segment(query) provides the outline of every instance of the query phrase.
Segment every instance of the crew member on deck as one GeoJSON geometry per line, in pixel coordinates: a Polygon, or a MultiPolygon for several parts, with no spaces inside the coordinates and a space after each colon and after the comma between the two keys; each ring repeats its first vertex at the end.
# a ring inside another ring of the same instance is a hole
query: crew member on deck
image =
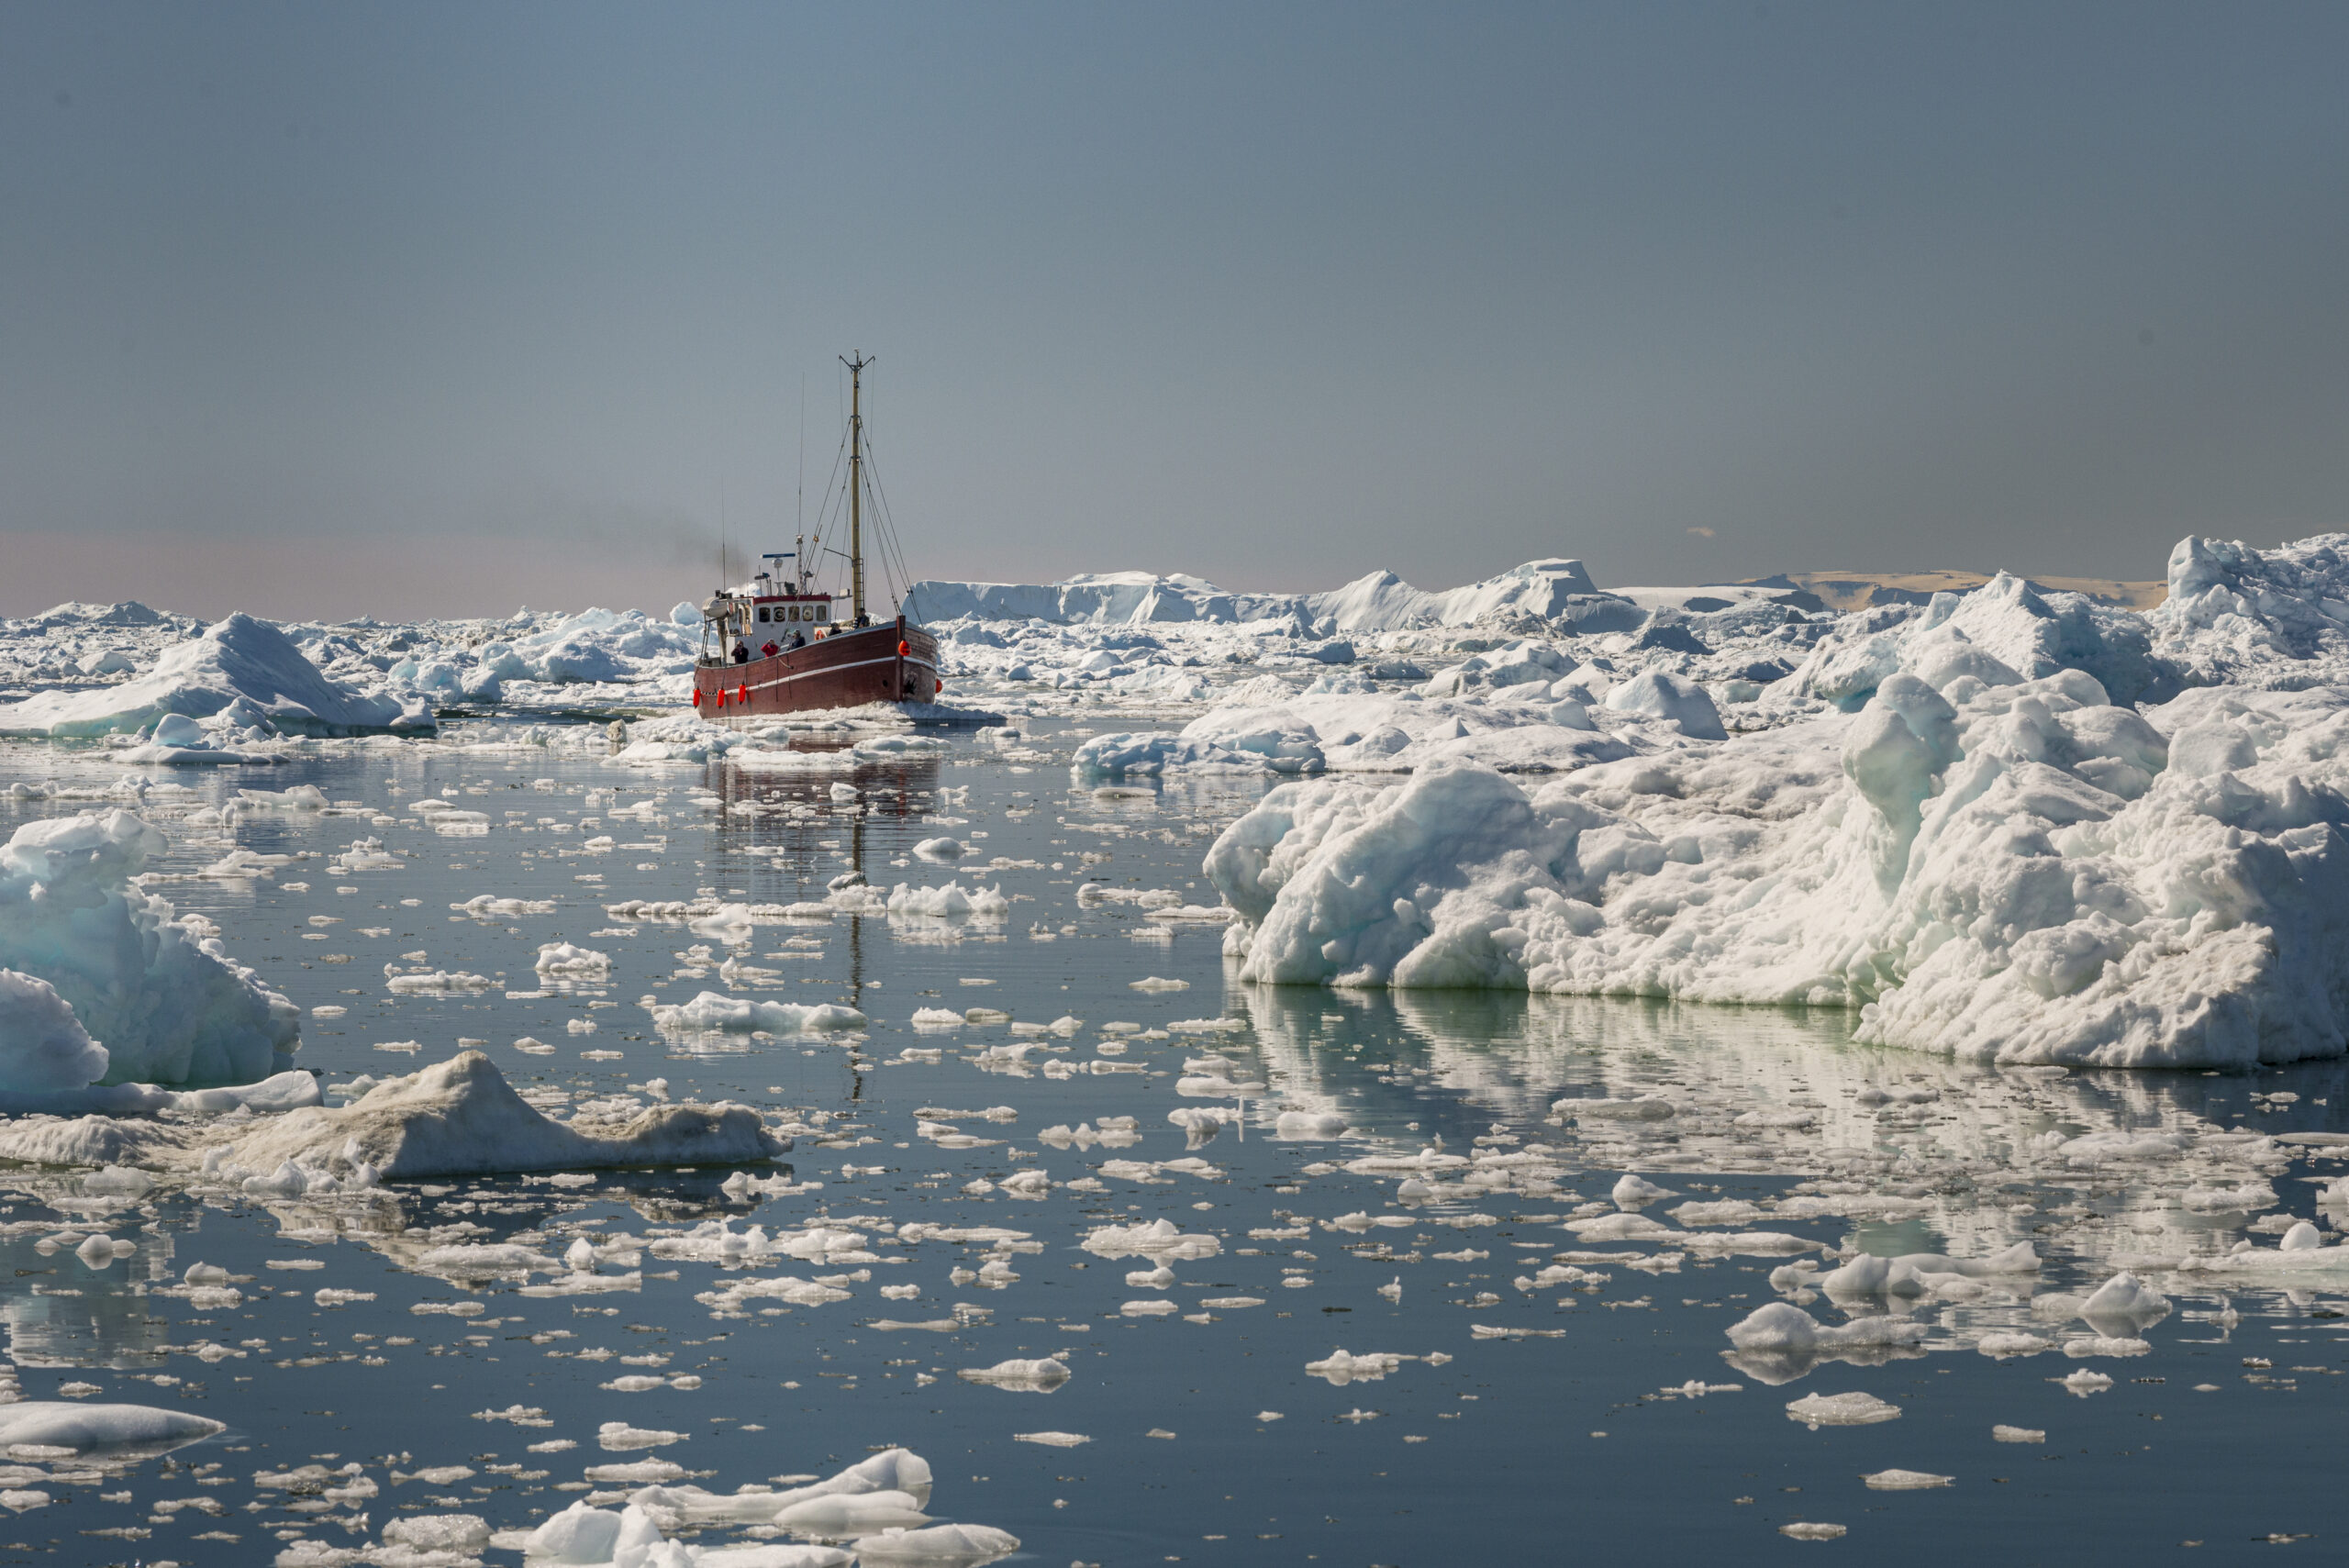
{"type": "Polygon", "coordinates": [[[762,646],[761,652],[764,657],[772,658],[777,655],[781,651],[778,645],[771,639],[762,646]]]}
{"type": "Polygon", "coordinates": [[[746,641],[738,641],[734,646],[732,653],[732,662],[739,663],[744,663],[749,662],[751,655],[750,648],[746,641]]]}

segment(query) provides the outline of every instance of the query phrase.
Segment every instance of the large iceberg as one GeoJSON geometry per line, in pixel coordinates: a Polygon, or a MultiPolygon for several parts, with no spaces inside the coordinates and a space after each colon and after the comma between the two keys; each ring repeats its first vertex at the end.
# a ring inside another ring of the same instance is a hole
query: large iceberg
{"type": "Polygon", "coordinates": [[[2349,692],[2194,691],[2141,716],[2077,670],[1993,685],[1969,666],[1933,684],[1906,672],[1887,674],[1857,714],[1831,713],[1762,733],[1590,767],[1531,792],[1482,766],[1433,768],[1392,789],[1344,782],[1283,784],[1220,837],[1206,869],[1241,917],[1226,938],[1246,981],[1347,985],[1486,986],[1855,1009],[1857,1039],[1969,1059],[2117,1066],[2228,1066],[2338,1055],[2349,1049],[2349,692]]]}
{"type": "Polygon", "coordinates": [[[173,714],[203,719],[231,710],[246,724],[307,733],[342,734],[432,727],[430,713],[420,706],[328,678],[276,626],[236,613],[195,638],[170,646],[145,677],[91,689],[44,692],[0,708],[0,734],[66,738],[136,732],[173,714]]]}
{"type": "Polygon", "coordinates": [[[297,1040],[298,1013],[292,1004],[228,956],[217,937],[201,935],[163,899],[133,884],[148,858],[164,847],[161,831],[129,811],[117,810],[28,822],[0,850],[0,1089],[52,1092],[95,1083],[197,1085],[250,1083],[288,1066],[297,1040]]]}

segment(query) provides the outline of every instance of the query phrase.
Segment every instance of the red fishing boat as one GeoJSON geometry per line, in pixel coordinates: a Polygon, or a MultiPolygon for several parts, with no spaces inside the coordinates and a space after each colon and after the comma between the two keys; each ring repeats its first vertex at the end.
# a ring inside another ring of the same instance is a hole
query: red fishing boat
{"type": "MultiPolygon", "coordinates": [[[[872,360],[844,359],[852,376],[851,414],[846,439],[847,598],[815,588],[807,539],[796,551],[763,555],[767,565],[749,584],[718,590],[703,606],[703,651],[694,673],[693,703],[702,718],[732,725],[813,710],[934,701],[941,687],[935,637],[899,611],[891,619],[867,614],[863,530],[867,491],[867,461],[861,409],[861,375],[872,360]]],[[[823,530],[819,528],[815,543],[821,551],[823,530]]]]}

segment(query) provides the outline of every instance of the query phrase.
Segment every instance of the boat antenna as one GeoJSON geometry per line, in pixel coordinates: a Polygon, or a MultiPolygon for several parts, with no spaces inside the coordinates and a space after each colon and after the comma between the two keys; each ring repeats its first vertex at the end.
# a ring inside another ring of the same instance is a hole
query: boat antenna
{"type": "Polygon", "coordinates": [[[855,350],[856,358],[841,357],[841,361],[852,370],[851,441],[849,488],[851,517],[850,557],[851,561],[852,624],[861,628],[868,623],[866,617],[862,532],[863,449],[861,410],[861,373],[874,361],[855,350]]]}
{"type": "Polygon", "coordinates": [[[795,592],[806,593],[808,571],[804,515],[804,495],[807,400],[806,394],[806,373],[803,369],[800,377],[800,388],[796,528],[796,581],[795,592]]]}

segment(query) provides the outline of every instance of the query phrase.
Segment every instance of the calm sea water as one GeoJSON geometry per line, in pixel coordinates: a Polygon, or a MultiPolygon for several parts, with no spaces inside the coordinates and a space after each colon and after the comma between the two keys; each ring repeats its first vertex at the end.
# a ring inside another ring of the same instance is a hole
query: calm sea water
{"type": "MultiPolygon", "coordinates": [[[[271,770],[172,776],[197,793],[154,809],[179,840],[161,871],[194,872],[236,846],[301,858],[262,880],[161,884],[306,1011],[303,1062],[333,1082],[410,1071],[476,1040],[518,1089],[739,1100],[822,1126],[787,1158],[796,1194],[729,1202],[723,1170],[603,1173],[583,1188],[511,1177],[395,1184],[370,1206],[89,1197],[61,1173],[8,1173],[4,1314],[22,1393],[183,1406],[228,1424],[220,1437],[101,1474],[33,1462],[6,1485],[51,1497],[0,1520],[0,1560],[253,1564],[296,1539],[361,1548],[403,1512],[464,1512],[523,1529],[580,1496],[618,1495],[589,1466],[667,1459],[712,1491],[820,1473],[899,1443],[935,1467],[934,1515],[1009,1529],[1029,1562],[1397,1563],[1737,1561],[1806,1550],[2054,1562],[2244,1553],[2290,1537],[2321,1552],[2349,1530],[2333,1482],[2345,1355],[2339,1290],[2179,1290],[2138,1357],[1990,1359],[1963,1342],[1983,1322],[2031,1326],[2030,1295],[2090,1289],[2112,1272],[2087,1243],[2146,1211],[2129,1172],[2057,1177],[2009,1168],[2003,1151],[2035,1133],[2177,1124],[2335,1130],[2349,1107],[2338,1065],[2239,1077],[2073,1074],[2054,1089],[1843,1044],[1844,1018],[1471,995],[1361,995],[1240,987],[1220,955],[1221,929],[1076,893],[1085,881],[1213,905],[1199,858],[1263,786],[1231,782],[1102,792],[1068,781],[1069,736],[1039,726],[1028,762],[964,734],[941,755],[774,778],[716,765],[620,770],[589,748],[386,744],[271,770]],[[1918,1308],[1938,1329],[1925,1353],[1871,1366],[1830,1363],[1776,1386],[1723,1361],[1726,1328],[1767,1301],[1782,1256],[1687,1256],[1675,1267],[1576,1264],[1598,1279],[1519,1289],[1560,1252],[1653,1256],[1657,1243],[1582,1241],[1562,1227],[1621,1173],[1551,1103],[1654,1090],[1714,1106],[1816,1102],[1823,1120],[1722,1157],[1637,1165],[1689,1199],[1768,1201],[1816,1184],[1822,1151],[1861,1143],[1885,1156],[1877,1184],[1927,1205],[1898,1220],[1755,1218],[1752,1227],[1887,1253],[2040,1244],[2043,1273],[1983,1301],[1918,1308]],[[780,1259],[740,1272],[646,1253],[637,1291],[557,1298],[435,1276],[417,1262],[435,1233],[562,1251],[573,1236],[655,1238],[721,1216],[741,1225],[1007,1227],[1028,1235],[999,1289],[974,1277],[989,1246],[922,1240],[856,1272],[780,1259]],[[1009,920],[762,923],[743,946],[604,912],[620,898],[807,900],[852,866],[878,884],[981,881],[1014,896],[1009,920]],[[861,1039],[664,1039],[638,1000],[685,1001],[701,990],[859,1006],[874,1021],[861,1039]],[[1469,1150],[1557,1149],[1558,1188],[1397,1203],[1397,1175],[1345,1170],[1364,1157],[1469,1150]],[[1219,1051],[1278,1103],[1341,1109],[1353,1130],[1334,1141],[1281,1141],[1254,1116],[1196,1147],[1168,1111],[1256,1100],[1177,1093],[1186,1062],[1219,1051]],[[492,817],[480,837],[294,812],[250,817],[228,832],[173,826],[188,806],[300,783],[406,817],[428,793],[492,817]],[[1220,1243],[1156,1291],[1078,1245],[1096,1227],[1164,1218],[1220,1243]],[[735,1277],[852,1273],[848,1300],[720,1318],[695,1298],[735,1277]],[[610,982],[523,999],[539,945],[564,939],[612,955],[610,982]],[[1008,1062],[1009,1024],[916,1031],[917,1007],[1083,1021],[1008,1062]],[[1787,1417],[1789,1399],[1856,1389],[1898,1406],[1897,1420],[1815,1430],[1787,1417]],[[157,1290],[200,1260],[250,1278],[239,1308],[206,1314],[157,1290]],[[486,994],[392,997],[383,969],[417,962],[503,977],[486,994]],[[1923,1082],[1943,1096],[1913,1115],[1855,1124],[1841,1108],[1855,1084],[1923,1082]],[[971,1384],[956,1372],[1054,1354],[1073,1375],[1048,1395],[971,1384]],[[376,1495],[338,1500],[255,1482],[255,1475],[358,1462],[376,1495]],[[100,1223],[139,1251],[96,1271],[41,1238],[100,1223]],[[405,870],[328,873],[331,855],[364,834],[414,853],[405,870]],[[1409,1356],[1376,1380],[1335,1383],[1305,1369],[1338,1349],[1409,1356]],[[1108,1116],[1138,1118],[1128,1147],[1055,1147],[1038,1133],[1108,1116]],[[480,919],[450,909],[480,895],[554,902],[553,913],[480,919]],[[684,1435],[656,1447],[606,1452],[597,1429],[607,1421],[684,1435]],[[1931,1490],[1872,1490],[1862,1476],[1894,1467],[1952,1477],[1931,1490]],[[1842,1540],[1815,1546],[1779,1533],[1790,1522],[1843,1525],[1842,1540]],[[911,855],[939,835],[975,851],[952,867],[911,855]],[[777,973],[754,989],[716,973],[727,957],[777,973]],[[1032,1169],[1063,1184],[1026,1200],[1000,1184],[1032,1169]],[[943,1108],[964,1140],[942,1147],[916,1112],[943,1108]],[[625,1374],[700,1380],[637,1393],[605,1387],[625,1374]],[[2113,1384],[2084,1396],[2056,1381],[2085,1366],[2113,1384]],[[1207,1167],[1105,1173],[1111,1160],[1207,1167]],[[2043,1442],[1996,1441],[1997,1425],[2044,1431],[2043,1442]],[[518,1404],[546,1425],[477,1418],[518,1404]],[[1238,1027],[1132,1038],[1203,1018],[1238,1027]],[[608,814],[653,797],[659,822],[608,814]]],[[[115,778],[95,756],[0,751],[0,780],[115,778]]],[[[2283,1209],[2314,1214],[2319,1164],[2276,1176],[2283,1209]]],[[[71,807],[0,802],[6,827],[71,807]]],[[[2173,1229],[2243,1227],[2167,1207],[2173,1229]]]]}

